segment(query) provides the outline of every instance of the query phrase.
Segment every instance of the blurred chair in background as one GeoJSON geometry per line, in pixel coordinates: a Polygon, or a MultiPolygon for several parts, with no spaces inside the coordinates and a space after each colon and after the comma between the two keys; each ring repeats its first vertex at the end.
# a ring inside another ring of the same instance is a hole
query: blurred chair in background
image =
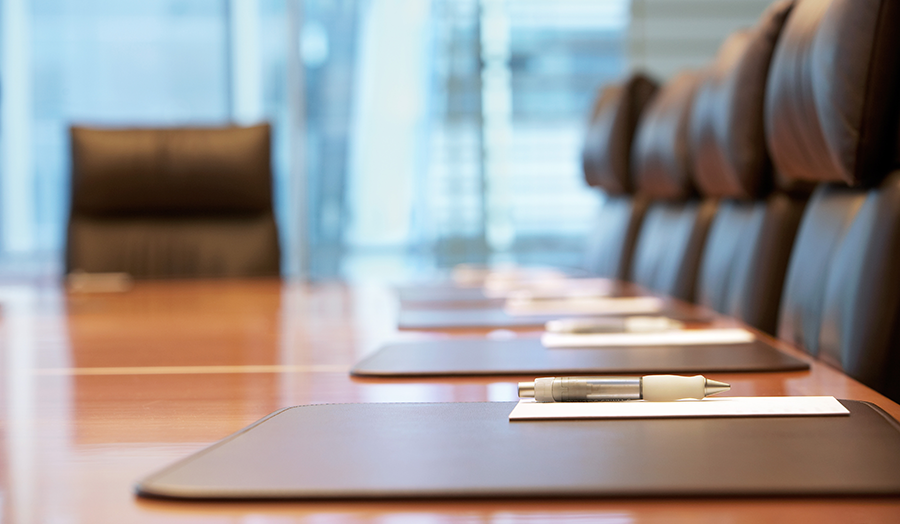
{"type": "Polygon", "coordinates": [[[280,248],[272,204],[272,176],[270,162],[270,125],[249,127],[125,129],[96,129],[77,127],[71,128],[72,170],[71,207],[67,231],[66,270],[91,273],[124,272],[136,278],[278,276],[280,272],[280,248]]]}
{"type": "Polygon", "coordinates": [[[664,84],[650,103],[641,119],[631,154],[638,194],[651,199],[639,233],[633,257],[631,280],[647,289],[688,301],[693,301],[696,280],[707,235],[717,209],[717,201],[699,195],[693,181],[693,168],[688,139],[688,128],[693,101],[697,86],[702,74],[695,71],[683,71],[664,84]]]}
{"type": "Polygon", "coordinates": [[[597,222],[591,232],[586,251],[585,269],[598,276],[623,280],[629,280],[634,247],[648,203],[647,199],[635,196],[635,187],[631,159],[631,152],[636,131],[641,115],[656,93],[658,86],[655,80],[639,72],[634,72],[624,82],[607,85],[601,92],[596,101],[582,151],[582,162],[585,181],[589,186],[598,188],[606,194],[597,222]]]}

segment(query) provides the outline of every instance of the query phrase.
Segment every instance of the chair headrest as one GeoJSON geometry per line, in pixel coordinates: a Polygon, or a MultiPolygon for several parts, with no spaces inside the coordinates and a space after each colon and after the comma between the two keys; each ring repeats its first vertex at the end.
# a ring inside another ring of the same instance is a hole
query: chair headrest
{"type": "Polygon", "coordinates": [[[736,32],[725,41],[698,88],[691,116],[690,137],[694,162],[695,183],[706,196],[740,199],[755,199],[771,190],[772,170],[765,139],[763,118],[766,82],[773,53],[785,22],[794,4],[793,0],[782,0],[770,6],[753,28],[736,32]]]}
{"type": "Polygon", "coordinates": [[[631,158],[635,171],[638,192],[651,198],[666,200],[683,200],[696,194],[692,180],[692,164],[687,136],[690,114],[695,91],[700,74],[695,71],[684,71],[675,76],[661,87],[640,120],[631,158]]]}
{"type": "Polygon", "coordinates": [[[607,194],[625,194],[633,192],[634,188],[630,158],[630,154],[637,124],[641,114],[657,90],[657,83],[646,75],[636,71],[624,81],[606,86],[599,95],[594,106],[582,153],[582,163],[585,180],[589,186],[602,188],[607,194]]]}
{"type": "Polygon", "coordinates": [[[886,176],[895,156],[900,68],[897,57],[900,52],[900,3],[894,0],[798,0],[788,19],[776,48],[768,79],[765,107],[765,126],[767,141],[777,175],[790,180],[812,182],[841,182],[851,185],[876,185],[886,176]]]}
{"type": "Polygon", "coordinates": [[[71,128],[72,168],[72,212],[93,215],[133,215],[165,213],[261,212],[271,209],[270,129],[267,124],[250,127],[110,129],[78,127],[71,128]]]}

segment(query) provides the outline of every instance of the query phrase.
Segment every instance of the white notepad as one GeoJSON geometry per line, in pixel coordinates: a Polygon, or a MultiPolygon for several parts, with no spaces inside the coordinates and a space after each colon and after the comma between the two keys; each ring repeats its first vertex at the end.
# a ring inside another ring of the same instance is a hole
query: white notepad
{"type": "Polygon", "coordinates": [[[560,299],[517,300],[511,299],[507,301],[504,309],[507,314],[514,316],[579,315],[583,314],[598,315],[645,314],[657,313],[663,310],[665,303],[662,299],[655,297],[617,297],[613,298],[603,297],[560,299]]]}
{"type": "Polygon", "coordinates": [[[849,415],[849,411],[832,396],[787,396],[783,397],[736,397],[708,398],[701,400],[685,400],[669,402],[652,402],[637,400],[628,401],[572,402],[560,402],[540,403],[530,399],[520,400],[509,416],[510,420],[590,419],[599,418],[672,418],[697,417],[799,416],[849,415]]]}
{"type": "Polygon", "coordinates": [[[756,339],[754,334],[744,329],[736,328],[724,329],[701,329],[675,330],[647,333],[636,332],[575,334],[565,333],[545,333],[541,340],[544,346],[550,348],[578,348],[601,347],[638,346],[671,346],[690,345],[735,344],[751,342],[756,339]]]}

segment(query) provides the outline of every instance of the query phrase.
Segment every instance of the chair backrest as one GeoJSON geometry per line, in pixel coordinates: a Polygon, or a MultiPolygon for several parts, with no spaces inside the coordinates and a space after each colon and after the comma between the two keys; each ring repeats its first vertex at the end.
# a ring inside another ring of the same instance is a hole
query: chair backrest
{"type": "Polygon", "coordinates": [[[791,258],[782,301],[778,336],[794,343],[868,385],[898,398],[897,322],[900,311],[900,174],[891,170],[896,163],[897,125],[900,120],[900,65],[895,57],[900,56],[900,2],[889,0],[798,0],[787,22],[775,52],[768,80],[765,108],[766,137],[778,178],[819,184],[807,205],[791,258]]]}
{"type": "Polygon", "coordinates": [[[647,206],[646,199],[633,197],[634,187],[630,153],[638,120],[657,90],[657,84],[644,74],[636,72],[623,81],[606,86],[599,94],[594,106],[582,153],[582,161],[585,180],[590,186],[599,188],[607,195],[601,205],[595,226],[591,232],[585,254],[585,269],[598,276],[628,280],[635,243],[647,206]]]}
{"type": "Polygon", "coordinates": [[[253,127],[132,129],[96,129],[75,126],[71,130],[72,168],[71,208],[67,233],[66,264],[68,271],[105,272],[126,272],[135,277],[212,277],[271,276],[279,274],[280,254],[277,231],[272,208],[272,179],[270,163],[270,129],[267,124],[253,127]]]}
{"type": "Polygon", "coordinates": [[[638,239],[633,260],[631,280],[646,288],[684,300],[693,300],[697,271],[710,223],[715,214],[717,206],[715,200],[702,200],[697,194],[692,178],[692,166],[688,144],[688,123],[699,74],[695,72],[684,72],[673,78],[661,88],[641,119],[632,151],[632,157],[639,194],[651,199],[638,239]]]}
{"type": "Polygon", "coordinates": [[[700,84],[691,116],[690,134],[696,182],[705,195],[722,199],[707,239],[697,281],[696,302],[739,319],[763,331],[775,334],[782,287],[792,246],[806,200],[806,194],[791,194],[773,187],[771,164],[765,142],[763,118],[764,98],[769,65],[784,23],[793,6],[793,1],[785,0],[772,4],[753,28],[735,33],[726,40],[700,84]]]}
{"type": "Polygon", "coordinates": [[[582,163],[585,180],[589,186],[599,188],[609,195],[634,194],[635,187],[631,162],[631,152],[638,123],[644,111],[658,90],[658,84],[648,76],[640,72],[635,72],[623,81],[605,86],[598,95],[594,105],[582,152],[582,163]]]}

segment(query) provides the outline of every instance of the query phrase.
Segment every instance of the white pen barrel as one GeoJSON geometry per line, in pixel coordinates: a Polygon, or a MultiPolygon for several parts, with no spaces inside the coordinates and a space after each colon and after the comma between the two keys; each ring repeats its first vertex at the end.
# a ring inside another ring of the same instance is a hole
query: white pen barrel
{"type": "Polygon", "coordinates": [[[694,399],[703,399],[706,395],[706,378],[700,375],[689,377],[670,375],[649,375],[642,378],[642,396],[645,401],[670,401],[689,398],[694,399]]]}

